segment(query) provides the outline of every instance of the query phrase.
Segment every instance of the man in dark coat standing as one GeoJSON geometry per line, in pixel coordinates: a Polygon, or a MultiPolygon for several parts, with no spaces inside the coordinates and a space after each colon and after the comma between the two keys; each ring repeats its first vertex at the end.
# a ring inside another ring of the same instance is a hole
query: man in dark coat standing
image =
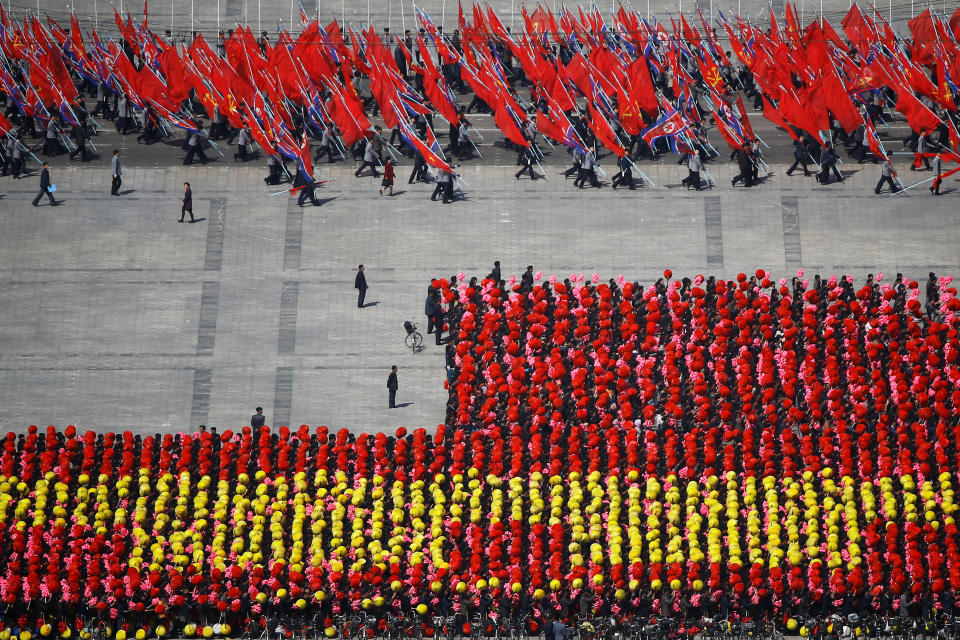
{"type": "Polygon", "coordinates": [[[192,209],[192,190],[189,182],[184,182],[184,193],[181,203],[182,201],[181,219],[180,217],[179,222],[184,222],[185,214],[189,212],[191,220],[190,221],[191,223],[195,222],[194,215],[192,209]]]}
{"type": "Polygon", "coordinates": [[[389,408],[396,408],[396,394],[398,387],[397,366],[393,365],[390,373],[388,377],[387,385],[389,397],[389,408]]]}
{"type": "Polygon", "coordinates": [[[364,270],[364,265],[360,263],[355,280],[355,287],[358,291],[358,308],[363,308],[364,306],[365,293],[368,288],[365,277],[364,270]]]}
{"type": "Polygon", "coordinates": [[[256,413],[251,417],[250,422],[250,426],[255,429],[262,427],[265,423],[265,418],[262,407],[257,406],[256,409],[256,413]]]}
{"type": "Polygon", "coordinates": [[[43,162],[40,180],[40,191],[32,202],[33,206],[37,206],[44,193],[48,198],[51,206],[57,206],[58,202],[54,198],[50,189],[51,185],[49,173],[49,163],[43,162]]]}

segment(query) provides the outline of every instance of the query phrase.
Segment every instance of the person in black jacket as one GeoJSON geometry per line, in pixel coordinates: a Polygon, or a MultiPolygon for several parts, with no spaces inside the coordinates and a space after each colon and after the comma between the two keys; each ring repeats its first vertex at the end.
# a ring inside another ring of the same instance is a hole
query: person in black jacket
{"type": "Polygon", "coordinates": [[[365,293],[368,288],[365,277],[364,270],[364,265],[360,264],[358,267],[358,271],[355,280],[355,287],[358,291],[358,308],[363,308],[364,306],[365,293]]]}
{"type": "Polygon", "coordinates": [[[746,187],[751,187],[753,184],[752,179],[753,165],[749,149],[749,143],[745,143],[738,149],[734,150],[731,154],[731,158],[736,157],[740,173],[732,179],[732,186],[735,186],[739,181],[743,180],[746,187]]]}
{"type": "Polygon", "coordinates": [[[189,182],[184,182],[184,195],[181,202],[182,204],[181,217],[178,222],[184,222],[185,213],[190,213],[190,221],[191,223],[195,222],[194,215],[192,209],[192,190],[189,182]]]}
{"type": "Polygon", "coordinates": [[[40,180],[40,191],[32,202],[33,206],[37,206],[44,193],[48,198],[51,206],[56,206],[59,204],[54,198],[50,189],[51,185],[49,173],[49,163],[43,162],[40,180]]]}
{"type": "Polygon", "coordinates": [[[798,165],[802,165],[805,177],[810,175],[808,168],[809,151],[805,136],[802,135],[793,142],[794,148],[794,153],[795,161],[791,167],[786,171],[786,175],[791,175],[798,165]]]}
{"type": "Polygon", "coordinates": [[[444,313],[442,304],[440,291],[436,290],[433,294],[433,326],[436,340],[435,344],[439,346],[441,343],[442,335],[444,327],[444,313]]]}
{"type": "Polygon", "coordinates": [[[396,408],[396,394],[398,387],[397,366],[393,365],[390,373],[388,377],[387,385],[389,397],[389,408],[396,408]]]}
{"type": "Polygon", "coordinates": [[[425,302],[425,308],[424,313],[427,317],[428,323],[427,331],[428,335],[434,332],[434,320],[436,313],[434,298],[434,289],[432,286],[428,286],[427,295],[425,302]]]}

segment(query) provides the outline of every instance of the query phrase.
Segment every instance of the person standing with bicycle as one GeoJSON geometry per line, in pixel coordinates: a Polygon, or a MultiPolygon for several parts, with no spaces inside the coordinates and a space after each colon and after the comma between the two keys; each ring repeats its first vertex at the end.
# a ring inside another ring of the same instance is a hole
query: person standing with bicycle
{"type": "Polygon", "coordinates": [[[391,409],[396,408],[396,394],[398,387],[397,366],[393,364],[391,372],[388,377],[387,384],[389,399],[388,407],[391,409]]]}

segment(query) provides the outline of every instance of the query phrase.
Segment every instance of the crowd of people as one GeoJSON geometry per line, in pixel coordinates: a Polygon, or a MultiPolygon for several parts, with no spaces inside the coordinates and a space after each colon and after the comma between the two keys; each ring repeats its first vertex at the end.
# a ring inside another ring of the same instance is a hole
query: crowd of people
{"type": "Polygon", "coordinates": [[[647,287],[621,278],[544,278],[530,266],[520,278],[502,279],[498,265],[486,278],[434,280],[428,302],[435,331],[448,334],[449,398],[447,420],[431,434],[422,428],[374,434],[261,425],[232,431],[142,435],[34,427],[0,440],[0,566],[1,634],[62,635],[100,627],[116,638],[253,633],[276,624],[345,636],[353,616],[364,615],[381,630],[401,619],[432,634],[437,619],[460,636],[463,624],[520,625],[533,634],[552,621],[673,619],[695,628],[703,619],[764,620],[788,630],[809,617],[832,614],[930,618],[953,616],[960,575],[955,495],[960,439],[957,298],[949,277],[871,276],[858,286],[848,277],[775,279],[764,271],[731,279],[664,277],[647,287]]]}
{"type": "MultiPolygon", "coordinates": [[[[909,37],[899,37],[879,14],[869,17],[853,5],[838,30],[820,18],[804,28],[788,2],[781,27],[773,15],[768,30],[744,21],[682,19],[672,31],[621,8],[609,24],[596,7],[589,13],[554,15],[540,6],[532,17],[524,14],[524,33],[514,36],[492,11],[475,8],[470,16],[461,13],[452,34],[418,12],[419,28],[396,34],[367,27],[357,32],[334,21],[325,27],[304,15],[298,38],[281,28],[277,44],[243,26],[218,33],[213,47],[199,34],[183,45],[117,14],[118,43],[82,29],[75,18],[68,27],[24,15],[22,27],[5,15],[0,44],[5,52],[27,48],[39,62],[26,65],[26,55],[8,55],[0,65],[0,130],[8,136],[1,149],[3,172],[19,176],[37,151],[49,156],[69,153],[85,162],[97,156],[94,138],[104,127],[94,117],[112,119],[120,135],[138,134],[137,143],[152,144],[183,130],[184,164],[207,163],[206,149],[227,157],[215,142],[236,143],[235,162],[247,162],[263,154],[268,166],[267,185],[287,182],[315,205],[313,162],[359,162],[358,176],[410,157],[414,169],[408,182],[438,182],[432,198],[452,202],[462,184],[452,163],[482,156],[483,138],[470,120],[471,112],[489,112],[503,137],[502,146],[517,153],[517,179],[546,177],[540,162],[555,144],[571,154],[576,188],[603,186],[599,159],[609,153],[616,165],[613,187],[648,183],[636,162],[676,152],[691,172],[683,184],[695,189],[716,184],[707,163],[723,159],[708,134],[718,134],[741,170],[732,183],[752,187],[771,174],[761,151],[767,143],[752,128],[744,99],[793,138],[797,162],[808,175],[812,166],[821,184],[845,179],[837,166],[841,144],[857,162],[892,163],[876,130],[902,115],[912,131],[901,143],[916,154],[914,165],[928,168],[938,150],[944,163],[958,160],[953,77],[960,21],[926,11],[909,21],[909,37]]],[[[903,188],[892,165],[880,171],[896,189],[903,188]]],[[[950,174],[943,166],[938,181],[950,174]]]]}

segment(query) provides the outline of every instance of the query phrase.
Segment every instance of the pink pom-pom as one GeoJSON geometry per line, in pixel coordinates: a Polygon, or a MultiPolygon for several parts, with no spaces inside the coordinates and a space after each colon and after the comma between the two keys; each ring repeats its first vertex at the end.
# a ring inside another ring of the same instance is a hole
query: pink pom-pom
{"type": "Polygon", "coordinates": [[[598,284],[600,280],[599,274],[595,272],[592,276],[592,281],[594,284],[598,284]]]}
{"type": "Polygon", "coordinates": [[[803,278],[804,274],[804,270],[801,268],[800,267],[797,271],[797,277],[799,278],[803,278]]]}
{"type": "Polygon", "coordinates": [[[540,278],[541,280],[543,274],[542,271],[537,271],[534,276],[535,281],[540,281],[540,278]]]}
{"type": "Polygon", "coordinates": [[[883,281],[884,277],[884,275],[882,272],[878,272],[876,278],[876,280],[878,283],[883,281]]]}

